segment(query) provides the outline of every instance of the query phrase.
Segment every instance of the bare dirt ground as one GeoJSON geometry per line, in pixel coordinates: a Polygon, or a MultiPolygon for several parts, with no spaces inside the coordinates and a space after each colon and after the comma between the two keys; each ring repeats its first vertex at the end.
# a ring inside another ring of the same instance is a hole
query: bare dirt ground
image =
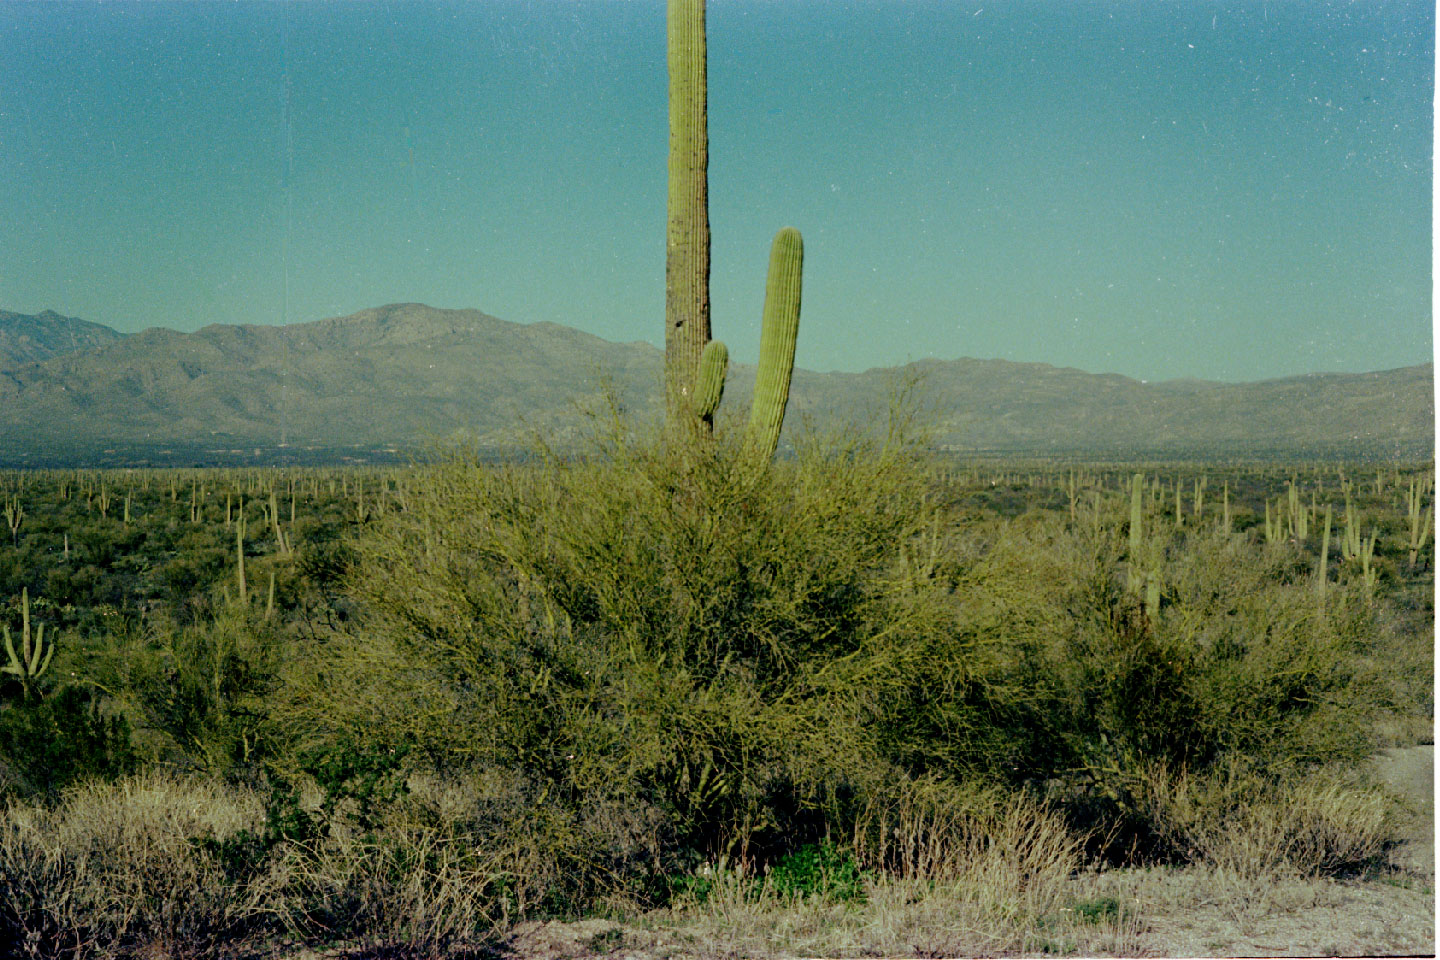
{"type": "Polygon", "coordinates": [[[1435,867],[1435,854],[1434,744],[1388,750],[1374,761],[1380,776],[1398,793],[1416,806],[1407,829],[1408,841],[1392,853],[1392,862],[1405,868],[1428,872],[1433,878],[1435,867]]]}

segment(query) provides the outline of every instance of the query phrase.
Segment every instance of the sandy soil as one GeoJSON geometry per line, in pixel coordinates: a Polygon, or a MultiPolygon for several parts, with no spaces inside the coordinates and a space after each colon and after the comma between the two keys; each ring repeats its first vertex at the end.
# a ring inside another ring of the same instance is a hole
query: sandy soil
{"type": "Polygon", "coordinates": [[[1375,761],[1380,776],[1399,794],[1416,806],[1407,829],[1409,840],[1392,854],[1392,862],[1409,869],[1427,873],[1433,880],[1436,860],[1435,837],[1434,744],[1428,744],[1412,747],[1387,750],[1375,761]]]}

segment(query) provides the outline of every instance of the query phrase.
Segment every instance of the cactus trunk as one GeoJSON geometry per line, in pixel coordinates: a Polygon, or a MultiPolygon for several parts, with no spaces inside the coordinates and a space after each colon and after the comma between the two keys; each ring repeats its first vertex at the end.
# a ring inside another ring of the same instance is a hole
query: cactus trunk
{"type": "Polygon", "coordinates": [[[710,338],[710,231],[708,219],[708,158],[705,0],[667,0],[667,51],[669,86],[669,144],[667,214],[665,363],[667,419],[673,426],[692,416],[693,392],[702,352],[710,338]]]}

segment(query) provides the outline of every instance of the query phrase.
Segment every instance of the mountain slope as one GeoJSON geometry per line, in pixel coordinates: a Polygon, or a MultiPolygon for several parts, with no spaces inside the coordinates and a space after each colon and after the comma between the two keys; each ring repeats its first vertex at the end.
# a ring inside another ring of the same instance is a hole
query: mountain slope
{"type": "Polygon", "coordinates": [[[329,443],[411,443],[424,436],[467,430],[489,444],[514,443],[530,429],[556,429],[569,413],[567,400],[599,396],[599,370],[613,372],[624,390],[659,393],[650,381],[658,368],[653,347],[611,343],[552,323],[521,326],[471,310],[450,311],[399,303],[350,316],[287,326],[211,326],[190,334],[152,328],[90,355],[63,356],[0,374],[0,437],[99,435],[125,441],[174,442],[215,436],[249,442],[278,444],[283,430],[287,441],[329,443]]]}
{"type": "Polygon", "coordinates": [[[122,334],[106,326],[62,315],[48,310],[36,315],[29,315],[0,310],[0,370],[46,359],[59,355],[91,350],[123,338],[122,334]]]}
{"type": "MultiPolygon", "coordinates": [[[[0,439],[8,450],[195,443],[242,446],[366,445],[412,447],[427,438],[461,433],[494,448],[512,448],[536,429],[562,444],[584,426],[578,408],[603,406],[605,387],[640,418],[657,416],[661,405],[661,351],[645,343],[616,344],[558,324],[512,324],[474,310],[441,310],[417,304],[394,304],[343,317],[287,326],[213,326],[188,334],[155,328],[81,352],[57,354],[0,371],[0,439]]],[[[1239,385],[1190,380],[1150,384],[1120,376],[1035,364],[965,359],[849,373],[796,372],[787,434],[792,437],[807,417],[817,425],[882,423],[888,396],[897,386],[913,381],[935,443],[961,451],[1103,456],[1257,455],[1427,456],[1433,448],[1434,416],[1431,365],[1367,374],[1322,374],[1239,385]]],[[[754,380],[754,367],[735,366],[726,389],[725,416],[744,416],[754,380]]]]}

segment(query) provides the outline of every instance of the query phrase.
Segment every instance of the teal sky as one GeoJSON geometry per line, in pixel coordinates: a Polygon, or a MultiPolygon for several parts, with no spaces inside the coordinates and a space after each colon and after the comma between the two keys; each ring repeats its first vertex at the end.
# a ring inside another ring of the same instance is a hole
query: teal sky
{"type": "MultiPolygon", "coordinates": [[[[713,331],[740,361],[754,362],[769,238],[783,224],[801,228],[807,248],[798,364],[815,370],[857,370],[924,358],[999,357],[1151,378],[1257,379],[1320,370],[1368,371],[1425,362],[1431,355],[1431,227],[1435,8],[1432,2],[1285,0],[709,0],[713,331]]],[[[507,320],[563,322],[612,340],[663,341],[666,91],[663,0],[479,0],[462,3],[0,3],[0,308],[30,313],[48,308],[123,329],[308,321],[402,300],[481,309],[507,320]]]]}

